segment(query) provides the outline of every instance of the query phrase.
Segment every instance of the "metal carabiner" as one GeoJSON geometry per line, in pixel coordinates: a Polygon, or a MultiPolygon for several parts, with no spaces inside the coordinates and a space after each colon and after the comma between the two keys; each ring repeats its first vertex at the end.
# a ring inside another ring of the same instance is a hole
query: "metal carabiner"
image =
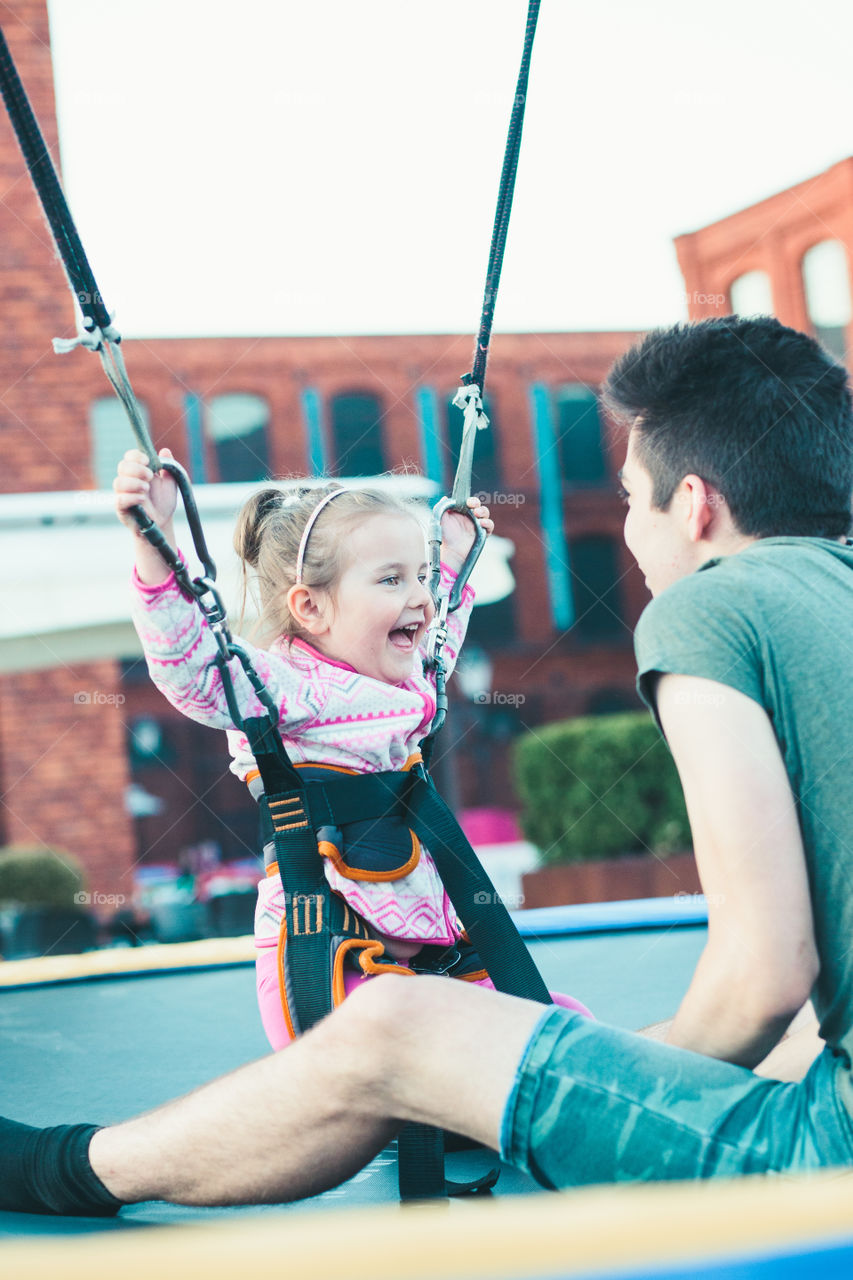
{"type": "Polygon", "coordinates": [[[278,729],[281,711],[270,691],[261,679],[254,667],[246,651],[239,642],[231,640],[228,647],[229,655],[237,658],[259,701],[264,707],[273,729],[278,729]]]}
{"type": "MultiPolygon", "coordinates": [[[[181,498],[196,553],[204,569],[202,578],[191,580],[187,567],[175,549],[169,543],[158,526],[148,516],[141,505],[130,509],[130,513],[145,538],[158,552],[174,574],[184,592],[194,596],[198,600],[203,591],[212,591],[222,620],[225,620],[225,610],[218,592],[214,585],[217,571],[215,563],[207,547],[189,476],[183,466],[173,459],[166,459],[156,455],[156,467],[169,473],[176,482],[181,498]]],[[[218,620],[213,615],[209,615],[210,622],[218,620]]]]}
{"type": "Polygon", "coordinates": [[[216,579],[216,566],[207,546],[189,475],[181,464],[174,460],[158,457],[160,469],[167,471],[174,478],[180,493],[196,554],[204,569],[205,577],[212,581],[216,579]]]}
{"type": "Polygon", "coordinates": [[[428,634],[426,667],[439,669],[441,651],[447,636],[447,615],[459,608],[465,587],[478,560],[487,536],[485,530],[467,505],[470,494],[474,444],[477,430],[488,427],[488,419],[484,411],[479,388],[474,385],[463,385],[457,391],[452,404],[462,409],[464,416],[463,431],[459,458],[451,495],[440,498],[433,508],[428,539],[430,570],[430,588],[436,612],[428,634]],[[475,534],[473,543],[464,560],[447,595],[440,595],[441,568],[440,553],[442,539],[442,518],[446,512],[451,510],[467,516],[474,525],[475,534]]]}
{"type": "Polygon", "coordinates": [[[222,656],[226,661],[231,655],[230,650],[232,641],[225,608],[221,595],[213,579],[203,574],[192,581],[193,591],[197,603],[209,626],[222,656]]]}
{"type": "Polygon", "coordinates": [[[447,637],[447,617],[449,609],[449,596],[442,596],[438,600],[434,617],[427,632],[426,643],[426,663],[429,668],[434,668],[447,637]]]}

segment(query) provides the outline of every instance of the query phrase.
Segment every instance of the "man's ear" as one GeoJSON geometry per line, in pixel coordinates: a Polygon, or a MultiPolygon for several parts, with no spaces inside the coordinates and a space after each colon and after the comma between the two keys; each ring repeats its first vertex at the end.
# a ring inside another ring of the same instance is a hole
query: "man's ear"
{"type": "Polygon", "coordinates": [[[678,500],[686,506],[686,529],[691,541],[698,542],[705,536],[716,517],[719,495],[716,489],[697,475],[691,474],[684,477],[679,487],[678,500]]]}
{"type": "Polygon", "coordinates": [[[328,630],[327,613],[327,602],[323,593],[302,583],[290,587],[286,597],[289,610],[300,629],[314,636],[319,636],[328,630]]]}

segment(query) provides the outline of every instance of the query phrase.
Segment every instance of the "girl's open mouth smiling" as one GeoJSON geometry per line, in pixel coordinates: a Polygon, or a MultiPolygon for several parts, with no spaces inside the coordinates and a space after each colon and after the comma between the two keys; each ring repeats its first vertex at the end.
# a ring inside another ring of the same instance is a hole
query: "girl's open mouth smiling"
{"type": "Polygon", "coordinates": [[[389,634],[389,640],[392,645],[403,652],[414,652],[421,624],[415,622],[399,628],[394,628],[389,634]]]}

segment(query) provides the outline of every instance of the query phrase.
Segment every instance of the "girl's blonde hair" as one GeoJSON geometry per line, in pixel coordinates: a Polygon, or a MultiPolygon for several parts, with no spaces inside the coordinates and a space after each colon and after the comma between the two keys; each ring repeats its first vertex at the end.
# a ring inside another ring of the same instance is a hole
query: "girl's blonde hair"
{"type": "MultiPolygon", "coordinates": [[[[288,591],[296,582],[297,557],[305,525],[323,498],[341,487],[333,484],[287,491],[267,486],[250,497],[239,513],[233,543],[242,567],[241,627],[248,596],[255,596],[259,616],[255,632],[260,643],[269,643],[277,637],[294,638],[302,633],[287,604],[288,591]],[[250,581],[249,569],[255,570],[254,582],[250,581]]],[[[396,514],[418,519],[412,507],[391,494],[367,489],[347,489],[320,512],[310,531],[303,558],[302,583],[332,594],[346,566],[346,537],[365,520],[379,514],[396,514]]]]}

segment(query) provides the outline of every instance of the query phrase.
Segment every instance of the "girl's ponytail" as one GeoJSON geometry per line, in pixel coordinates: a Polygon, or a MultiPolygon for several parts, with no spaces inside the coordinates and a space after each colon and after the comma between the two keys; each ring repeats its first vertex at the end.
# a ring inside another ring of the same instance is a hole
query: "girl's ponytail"
{"type": "Polygon", "coordinates": [[[260,490],[249,498],[245,503],[239,514],[233,537],[234,548],[241,561],[253,568],[257,568],[264,525],[273,512],[284,505],[284,495],[280,489],[269,487],[260,490]]]}

